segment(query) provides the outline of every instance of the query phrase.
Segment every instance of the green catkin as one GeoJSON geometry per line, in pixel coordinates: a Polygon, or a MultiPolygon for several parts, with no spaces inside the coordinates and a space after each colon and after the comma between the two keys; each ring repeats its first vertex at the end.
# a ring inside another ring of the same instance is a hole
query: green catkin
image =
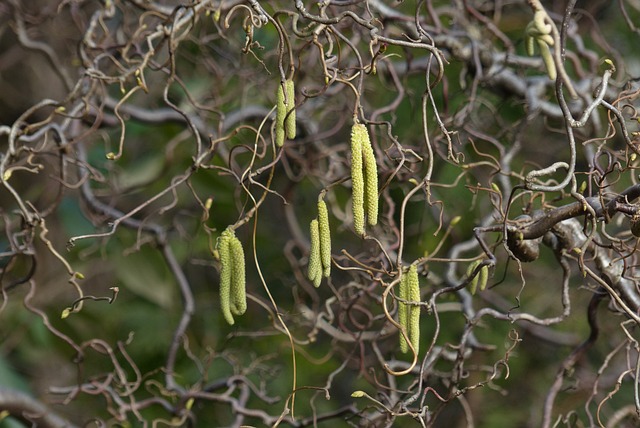
{"type": "MultiPolygon", "coordinates": [[[[419,353],[420,331],[420,311],[421,307],[417,305],[411,305],[408,309],[408,320],[409,328],[408,335],[416,354],[419,353]]],[[[416,265],[411,265],[407,274],[408,301],[413,302],[420,302],[421,298],[420,296],[419,279],[416,265]]]]}
{"type": "Polygon", "coordinates": [[[535,38],[530,36],[526,36],[525,39],[525,45],[528,56],[533,56],[535,53],[535,38]]]}
{"type": "MultiPolygon", "coordinates": [[[[476,293],[478,284],[479,283],[480,273],[474,277],[468,284],[469,288],[469,292],[473,295],[476,293]]],[[[476,268],[481,262],[480,260],[475,260],[468,266],[466,274],[468,278],[469,277],[471,276],[476,268]]]]}
{"type": "Polygon", "coordinates": [[[488,282],[489,267],[488,265],[484,265],[481,269],[478,276],[480,277],[479,280],[479,288],[481,291],[485,290],[488,282]]]}
{"type": "Polygon", "coordinates": [[[320,255],[323,272],[323,277],[329,277],[331,272],[331,242],[328,209],[323,199],[318,202],[318,219],[319,231],[320,251],[320,255]]]}
{"type": "Polygon", "coordinates": [[[352,201],[353,219],[355,232],[359,235],[364,235],[364,216],[364,182],[363,159],[363,143],[368,134],[365,126],[359,123],[355,123],[352,128],[351,133],[351,168],[352,190],[352,201]]]}
{"type": "Polygon", "coordinates": [[[320,238],[319,223],[317,219],[313,219],[310,224],[310,249],[308,269],[308,279],[313,282],[315,287],[319,287],[322,279],[322,265],[320,251],[321,251],[320,244],[320,238]]]}
{"type": "Polygon", "coordinates": [[[276,110],[275,133],[275,141],[277,146],[281,148],[284,144],[285,134],[285,124],[284,124],[287,111],[287,107],[285,104],[285,94],[282,83],[278,84],[276,99],[276,110]]]}
{"type": "Polygon", "coordinates": [[[372,226],[376,226],[378,219],[378,176],[376,158],[372,147],[367,128],[365,126],[364,129],[365,137],[362,144],[363,152],[365,187],[365,194],[364,198],[367,217],[367,223],[372,226]]]}
{"type": "Polygon", "coordinates": [[[548,44],[538,38],[537,42],[541,52],[541,56],[545,65],[548,75],[551,80],[556,80],[557,76],[557,72],[554,60],[548,44]]]}
{"type": "Polygon", "coordinates": [[[230,242],[234,233],[227,229],[221,235],[218,242],[218,251],[220,258],[221,267],[220,274],[220,303],[223,316],[230,325],[234,325],[234,319],[231,310],[231,290],[232,270],[233,270],[230,246],[230,242]]]}
{"type": "Polygon", "coordinates": [[[244,250],[240,241],[236,236],[232,236],[229,244],[232,264],[231,289],[231,310],[234,315],[240,315],[244,314],[247,308],[246,297],[246,283],[245,260],[244,250]]]}
{"type": "MultiPolygon", "coordinates": [[[[409,334],[408,313],[408,304],[398,301],[398,323],[407,331],[407,335],[409,334]]],[[[398,297],[401,299],[408,300],[408,285],[407,276],[405,273],[400,280],[398,297]]],[[[399,344],[401,352],[405,353],[409,351],[408,344],[402,332],[400,332],[399,337],[399,344]]]]}
{"type": "Polygon", "coordinates": [[[296,122],[295,99],[295,89],[293,80],[287,79],[285,82],[286,108],[286,118],[284,123],[284,127],[286,134],[287,139],[291,140],[295,139],[296,135],[296,122]]]}

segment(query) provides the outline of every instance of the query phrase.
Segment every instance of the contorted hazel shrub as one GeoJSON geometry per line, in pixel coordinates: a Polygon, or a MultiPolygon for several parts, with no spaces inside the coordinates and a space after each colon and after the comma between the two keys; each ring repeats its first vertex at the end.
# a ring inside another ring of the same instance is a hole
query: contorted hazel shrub
{"type": "Polygon", "coordinates": [[[246,310],[246,279],[244,251],[241,243],[235,235],[234,231],[229,227],[222,232],[218,242],[218,251],[221,265],[220,278],[220,301],[222,314],[226,321],[232,326],[235,322],[233,315],[242,315],[246,310]]]}
{"type": "Polygon", "coordinates": [[[368,131],[365,125],[357,122],[353,126],[351,132],[351,167],[352,189],[352,199],[354,228],[357,234],[364,235],[365,231],[365,209],[368,225],[376,225],[378,216],[378,187],[377,166],[374,153],[371,144],[368,131]]]}
{"type": "MultiPolygon", "coordinates": [[[[399,302],[398,311],[398,323],[405,329],[413,347],[416,353],[419,353],[420,330],[420,306],[408,304],[410,303],[399,302]]],[[[407,272],[402,276],[399,288],[399,298],[409,302],[420,302],[420,293],[418,273],[416,265],[411,265],[407,272]]],[[[399,341],[401,352],[405,353],[410,349],[404,335],[400,332],[399,341]]]]}
{"type": "Polygon", "coordinates": [[[288,79],[278,85],[276,97],[276,111],[275,134],[275,142],[278,147],[282,147],[284,143],[285,137],[289,139],[294,139],[296,135],[295,91],[294,82],[290,79],[288,79]]]}

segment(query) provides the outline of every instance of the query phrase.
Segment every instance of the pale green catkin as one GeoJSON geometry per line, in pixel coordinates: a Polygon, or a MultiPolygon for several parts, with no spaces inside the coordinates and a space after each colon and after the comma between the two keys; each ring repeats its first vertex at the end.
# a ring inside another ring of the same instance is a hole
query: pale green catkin
{"type": "Polygon", "coordinates": [[[364,164],[365,192],[364,196],[367,218],[367,223],[372,226],[376,226],[378,219],[378,178],[377,165],[374,152],[372,147],[367,128],[363,126],[364,128],[364,138],[362,143],[364,164]]]}
{"type": "Polygon", "coordinates": [[[239,239],[234,235],[231,239],[229,244],[232,264],[231,291],[231,310],[234,315],[240,315],[244,314],[247,308],[246,295],[246,284],[245,257],[243,248],[239,239]]]}
{"type": "Polygon", "coordinates": [[[355,232],[359,235],[364,235],[365,232],[364,227],[364,182],[363,159],[363,142],[366,137],[366,127],[359,123],[355,123],[352,128],[351,133],[351,168],[352,190],[352,201],[353,219],[355,232]]]}
{"type": "Polygon", "coordinates": [[[551,80],[556,80],[557,76],[557,72],[554,60],[548,44],[538,38],[538,45],[540,49],[542,58],[548,75],[551,80]]]}
{"type": "Polygon", "coordinates": [[[282,83],[278,84],[276,99],[276,109],[275,132],[275,142],[278,147],[282,147],[284,143],[285,135],[285,128],[284,124],[287,111],[287,108],[285,104],[285,94],[282,83]]]}
{"type": "MultiPolygon", "coordinates": [[[[416,305],[411,305],[408,309],[409,338],[413,346],[416,353],[419,353],[420,331],[420,311],[421,307],[416,305]]],[[[421,299],[420,295],[419,280],[416,265],[412,265],[407,274],[408,291],[409,295],[408,301],[419,303],[421,299]]]]}
{"type": "MultiPolygon", "coordinates": [[[[409,336],[408,311],[408,304],[398,301],[398,322],[406,331],[409,336]]],[[[405,273],[400,280],[398,296],[401,299],[408,300],[408,285],[407,276],[405,273]]],[[[399,337],[399,344],[401,352],[405,354],[409,350],[407,342],[401,331],[399,337]]]]}
{"type": "Polygon", "coordinates": [[[220,276],[220,305],[223,316],[230,325],[234,325],[234,319],[231,310],[231,283],[233,266],[231,257],[230,242],[234,233],[228,229],[221,234],[218,243],[218,251],[221,265],[220,276]]]}
{"type": "MultiPolygon", "coordinates": [[[[469,292],[473,295],[476,293],[479,280],[481,274],[477,274],[473,279],[472,278],[468,285],[469,289],[469,292]]],[[[473,273],[476,268],[481,262],[480,260],[476,260],[469,264],[469,265],[466,273],[468,279],[473,273]]]]}
{"type": "Polygon", "coordinates": [[[528,35],[525,39],[525,45],[528,56],[533,56],[535,53],[535,38],[528,35]]]}
{"type": "Polygon", "coordinates": [[[481,269],[479,275],[479,287],[481,291],[485,290],[488,282],[489,267],[488,265],[484,265],[481,269]]]}
{"type": "Polygon", "coordinates": [[[286,132],[286,136],[289,140],[293,140],[296,136],[296,122],[295,99],[295,89],[293,80],[287,79],[285,82],[286,108],[286,117],[285,121],[284,126],[286,132]]]}
{"type": "Polygon", "coordinates": [[[320,251],[320,255],[323,272],[323,277],[329,277],[331,270],[331,242],[328,209],[323,199],[318,202],[318,219],[319,231],[320,251]]]}
{"type": "Polygon", "coordinates": [[[322,266],[320,252],[320,238],[319,223],[317,219],[313,219],[310,224],[310,249],[308,269],[308,279],[313,282],[314,286],[319,288],[322,278],[322,266]]]}

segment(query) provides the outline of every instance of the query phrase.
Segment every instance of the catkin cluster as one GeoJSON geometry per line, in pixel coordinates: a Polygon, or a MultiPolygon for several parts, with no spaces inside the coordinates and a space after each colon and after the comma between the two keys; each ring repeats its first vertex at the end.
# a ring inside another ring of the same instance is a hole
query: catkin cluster
{"type": "MultiPolygon", "coordinates": [[[[486,287],[488,280],[489,266],[485,265],[480,268],[479,273],[474,277],[473,277],[469,283],[469,291],[473,296],[479,288],[482,292],[486,287]]],[[[466,274],[468,278],[472,275],[474,271],[482,262],[481,260],[476,260],[468,266],[466,274]]]]}
{"type": "Polygon", "coordinates": [[[310,226],[310,241],[311,245],[310,249],[308,271],[308,279],[313,282],[315,287],[319,286],[323,277],[329,277],[331,272],[331,243],[328,212],[327,207],[324,200],[318,200],[318,218],[311,221],[310,226]]]}
{"type": "Polygon", "coordinates": [[[277,94],[275,135],[276,137],[276,144],[278,147],[282,147],[284,143],[285,137],[291,140],[295,138],[296,134],[296,123],[295,100],[295,89],[293,80],[289,79],[278,85],[277,94]]]}
{"type": "Polygon", "coordinates": [[[551,36],[552,30],[551,24],[545,22],[546,12],[542,11],[538,11],[534,13],[534,18],[527,26],[525,32],[525,43],[527,54],[532,57],[535,52],[535,45],[537,44],[539,49],[549,77],[552,80],[556,80],[557,75],[557,71],[553,57],[550,48],[555,43],[553,37],[551,36]]]}
{"type": "MultiPolygon", "coordinates": [[[[416,353],[419,353],[420,327],[420,306],[399,302],[398,309],[398,322],[406,331],[416,353]]],[[[399,288],[399,297],[408,302],[420,302],[420,293],[418,273],[416,265],[411,265],[408,271],[402,276],[399,288]]],[[[400,350],[405,354],[409,349],[408,344],[403,334],[400,334],[400,350]]]]}
{"type": "Polygon", "coordinates": [[[364,235],[365,231],[365,212],[369,226],[376,226],[378,218],[378,185],[377,166],[374,152],[371,144],[367,127],[365,125],[356,122],[353,126],[351,132],[351,167],[352,189],[352,199],[354,224],[354,228],[357,234],[364,235]]]}
{"type": "Polygon", "coordinates": [[[235,323],[233,315],[243,315],[247,308],[246,299],[246,285],[245,262],[244,250],[241,243],[231,228],[227,228],[221,235],[219,239],[218,250],[221,264],[220,281],[220,301],[222,313],[225,319],[231,326],[235,323]]]}

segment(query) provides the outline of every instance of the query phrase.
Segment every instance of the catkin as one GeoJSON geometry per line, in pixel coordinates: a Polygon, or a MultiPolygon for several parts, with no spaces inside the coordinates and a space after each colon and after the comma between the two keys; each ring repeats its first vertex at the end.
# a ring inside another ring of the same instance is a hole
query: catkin
{"type": "MultiPolygon", "coordinates": [[[[420,332],[420,311],[421,307],[416,305],[411,305],[408,309],[408,322],[409,328],[408,335],[416,354],[419,352],[420,332]]],[[[411,265],[407,274],[408,300],[411,302],[421,302],[418,273],[416,265],[411,265]]]]}
{"type": "MultiPolygon", "coordinates": [[[[479,274],[474,277],[471,280],[468,285],[469,287],[469,292],[473,295],[476,293],[479,280],[480,276],[480,274],[479,274]]],[[[480,260],[476,260],[469,264],[469,265],[466,273],[468,279],[473,273],[476,268],[481,262],[480,260]]]]}
{"type": "Polygon", "coordinates": [[[318,202],[318,219],[319,231],[320,251],[320,255],[323,272],[323,277],[329,277],[331,270],[331,242],[328,209],[323,199],[318,202]]]}
{"type": "Polygon", "coordinates": [[[378,182],[377,165],[374,152],[370,140],[367,128],[364,126],[365,137],[362,143],[364,164],[365,192],[364,196],[367,218],[367,223],[372,226],[377,225],[378,215],[378,182]]]}
{"type": "Polygon", "coordinates": [[[321,251],[320,244],[320,238],[319,223],[317,219],[313,219],[310,224],[310,249],[308,269],[308,279],[313,282],[315,287],[319,287],[322,277],[322,265],[320,251],[321,251]]]}
{"type": "Polygon", "coordinates": [[[295,99],[295,89],[293,80],[289,79],[285,80],[286,110],[286,118],[284,124],[284,128],[286,132],[286,136],[290,141],[296,137],[296,122],[295,99]]]}
{"type": "MultiPolygon", "coordinates": [[[[409,335],[408,312],[408,305],[405,303],[399,301],[398,306],[398,322],[406,331],[409,335]]],[[[406,274],[402,276],[399,286],[399,290],[398,297],[401,299],[408,300],[408,285],[407,276],[406,274]]],[[[399,344],[401,352],[404,353],[408,352],[408,345],[404,335],[400,331],[399,340],[399,344]]]]}
{"type": "Polygon", "coordinates": [[[287,112],[287,107],[285,104],[285,92],[283,88],[283,83],[278,84],[276,99],[276,110],[275,133],[275,142],[278,147],[282,147],[284,143],[285,135],[285,127],[284,123],[287,112]]]}
{"type": "Polygon", "coordinates": [[[232,264],[231,289],[231,310],[234,315],[240,315],[244,314],[247,308],[246,297],[246,283],[245,260],[244,251],[240,240],[234,235],[231,239],[229,245],[232,264]]]}
{"type": "Polygon", "coordinates": [[[484,265],[481,269],[479,273],[479,288],[481,291],[485,290],[488,282],[489,267],[488,265],[484,265]]]}
{"type": "Polygon", "coordinates": [[[231,310],[231,290],[232,270],[233,270],[230,246],[230,242],[233,236],[233,232],[228,229],[221,234],[219,239],[218,254],[219,252],[221,266],[220,275],[220,303],[223,316],[230,325],[234,325],[234,319],[231,310]]]}
{"type": "Polygon", "coordinates": [[[538,39],[538,45],[540,49],[542,58],[546,68],[548,76],[552,80],[556,80],[557,76],[557,72],[554,60],[548,44],[542,40],[538,39]]]}
{"type": "Polygon", "coordinates": [[[525,46],[528,56],[533,56],[535,53],[535,38],[531,36],[527,35],[525,38],[525,46]]]}
{"type": "Polygon", "coordinates": [[[351,133],[351,168],[352,190],[352,204],[354,227],[357,234],[364,235],[364,182],[363,159],[363,143],[368,134],[365,126],[359,123],[355,123],[352,128],[351,133]]]}

